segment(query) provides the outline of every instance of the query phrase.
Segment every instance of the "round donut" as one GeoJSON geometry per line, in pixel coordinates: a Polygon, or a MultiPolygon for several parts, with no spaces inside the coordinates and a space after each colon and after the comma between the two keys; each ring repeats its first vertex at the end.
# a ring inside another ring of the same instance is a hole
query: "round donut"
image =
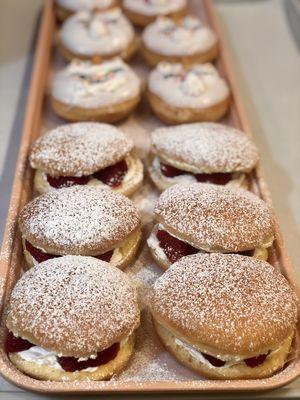
{"type": "Polygon", "coordinates": [[[109,186],[114,190],[128,196],[132,195],[141,185],[143,180],[143,165],[140,159],[133,153],[133,142],[124,135],[122,131],[111,125],[101,123],[84,122],[63,125],[49,131],[35,141],[30,150],[29,158],[31,167],[35,169],[34,188],[40,194],[53,190],[76,185],[90,185],[97,186],[102,185],[109,186]]]}
{"type": "Polygon", "coordinates": [[[230,100],[230,92],[228,86],[223,78],[221,78],[216,69],[212,64],[197,64],[186,68],[183,64],[177,63],[160,62],[156,67],[149,75],[147,95],[150,105],[154,113],[164,122],[168,124],[176,124],[207,121],[218,121],[226,114],[229,108],[230,100]]]}
{"type": "Polygon", "coordinates": [[[105,61],[99,65],[84,61],[75,60],[66,67],[54,75],[51,88],[51,101],[54,111],[63,118],[70,121],[88,121],[115,122],[125,118],[132,112],[140,101],[141,91],[141,86],[139,78],[132,69],[119,58],[105,61]]]}
{"type": "Polygon", "coordinates": [[[164,270],[183,256],[200,252],[240,253],[262,259],[268,259],[268,248],[272,245],[274,238],[274,215],[269,206],[262,200],[250,192],[243,189],[200,183],[192,183],[188,184],[176,184],[162,193],[155,206],[155,217],[156,223],[148,240],[148,245],[155,260],[164,270]]]}
{"type": "Polygon", "coordinates": [[[176,183],[203,182],[247,188],[249,180],[248,175],[258,163],[259,159],[258,149],[253,142],[246,134],[237,129],[217,123],[196,123],[192,124],[185,124],[173,127],[164,127],[155,129],[151,134],[152,152],[148,161],[148,172],[153,182],[161,192],[176,183]]]}
{"type": "Polygon", "coordinates": [[[55,0],[55,12],[56,16],[59,21],[63,21],[74,13],[85,10],[89,11],[94,10],[98,10],[102,11],[118,5],[119,1],[117,0],[55,0]]]}
{"type": "Polygon", "coordinates": [[[151,295],[151,309],[156,330],[164,345],[179,361],[203,375],[213,379],[251,379],[268,377],[283,367],[290,351],[297,320],[297,303],[296,296],[282,274],[267,262],[244,256],[219,254],[197,254],[182,258],[155,282],[151,295]]]}
{"type": "Polygon", "coordinates": [[[146,27],[142,35],[142,44],[141,48],[144,59],[151,67],[155,67],[159,62],[164,61],[172,63],[181,63],[188,66],[190,65],[204,63],[212,61],[217,57],[218,51],[217,38],[211,29],[203,24],[200,20],[193,16],[188,16],[175,20],[165,17],[161,17],[146,27]]]}
{"type": "Polygon", "coordinates": [[[70,254],[75,255],[93,256],[106,261],[122,270],[133,261],[141,238],[140,219],[138,211],[132,202],[124,196],[109,189],[90,186],[75,186],[50,192],[36,198],[27,204],[21,211],[19,217],[19,226],[22,236],[25,256],[29,267],[48,259],[70,254]]]}
{"type": "Polygon", "coordinates": [[[179,18],[184,16],[186,12],[186,7],[187,3],[186,0],[123,0],[123,8],[124,12],[134,25],[139,27],[143,27],[154,21],[158,16],[167,16],[174,19],[179,18]]]}
{"type": "Polygon", "coordinates": [[[139,313],[136,291],[129,278],[118,269],[92,257],[72,256],[65,256],[43,262],[36,267],[26,272],[17,283],[12,292],[8,306],[6,325],[9,331],[5,344],[5,348],[11,361],[23,372],[38,379],[59,381],[88,380],[106,380],[125,367],[133,351],[134,343],[134,332],[139,324],[139,313]]]}
{"type": "Polygon", "coordinates": [[[115,8],[110,10],[102,12],[95,12],[87,10],[76,13],[65,21],[60,29],[58,45],[63,56],[69,61],[75,59],[88,60],[99,63],[106,59],[119,56],[126,61],[130,59],[137,49],[137,40],[132,26],[125,16],[124,16],[119,8],[115,8]]]}

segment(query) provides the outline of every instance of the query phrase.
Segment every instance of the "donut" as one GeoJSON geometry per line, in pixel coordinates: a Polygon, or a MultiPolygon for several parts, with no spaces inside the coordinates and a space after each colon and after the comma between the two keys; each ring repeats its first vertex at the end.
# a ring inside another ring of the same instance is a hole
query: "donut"
{"type": "Polygon", "coordinates": [[[186,68],[183,64],[177,63],[160,62],[149,74],[147,97],[153,112],[164,122],[168,124],[174,124],[209,121],[218,121],[226,114],[229,108],[230,100],[230,92],[228,86],[223,78],[221,78],[216,69],[212,64],[197,64],[186,68]]]}
{"type": "Polygon", "coordinates": [[[135,35],[134,30],[128,19],[124,16],[119,8],[114,8],[103,12],[95,12],[91,10],[87,10],[79,12],[68,18],[63,24],[60,30],[59,35],[58,46],[63,56],[69,61],[76,59],[89,60],[95,62],[102,62],[103,60],[118,56],[127,61],[131,58],[137,49],[137,39],[135,35]]]}
{"type": "Polygon", "coordinates": [[[115,122],[125,118],[132,112],[140,101],[141,91],[141,86],[139,78],[132,69],[119,58],[105,61],[99,65],[84,61],[75,60],[54,75],[51,88],[51,101],[54,111],[61,117],[70,121],[88,121],[115,122]]]}
{"type": "Polygon", "coordinates": [[[188,66],[194,64],[204,63],[212,61],[217,57],[218,52],[217,39],[213,31],[202,23],[199,19],[193,16],[188,16],[175,20],[165,17],[160,17],[155,21],[147,26],[143,32],[141,50],[144,58],[150,67],[155,67],[159,62],[164,61],[174,63],[181,63],[188,66]]]}
{"type": "Polygon", "coordinates": [[[268,248],[272,245],[274,238],[274,216],[272,210],[265,202],[249,191],[239,188],[202,183],[186,183],[173,185],[162,193],[155,206],[155,219],[156,223],[147,242],[154,259],[162,269],[166,269],[172,264],[184,256],[199,253],[237,253],[247,256],[268,260],[268,248]]]}
{"type": "Polygon", "coordinates": [[[16,367],[27,375],[41,380],[62,381],[106,380],[124,368],[133,352],[135,331],[139,324],[139,311],[136,291],[126,274],[105,262],[91,257],[73,256],[65,256],[43,262],[25,273],[17,283],[13,290],[9,301],[6,322],[8,331],[4,346],[10,360],[16,367]]]}
{"type": "Polygon", "coordinates": [[[65,187],[77,185],[107,186],[118,192],[128,196],[132,194],[141,186],[143,179],[143,164],[133,151],[133,142],[129,139],[117,128],[108,124],[92,122],[78,122],[60,126],[47,132],[33,143],[30,151],[29,158],[31,167],[36,170],[34,180],[34,189],[40,194],[65,187]]]}
{"type": "Polygon", "coordinates": [[[46,260],[67,255],[74,255],[91,256],[107,262],[121,269],[126,268],[133,260],[137,251],[141,237],[139,212],[132,202],[126,197],[107,188],[88,186],[75,186],[48,192],[38,197],[27,204],[21,211],[19,215],[19,227],[21,232],[25,258],[29,268],[46,260]]]}
{"type": "Polygon", "coordinates": [[[155,129],[151,134],[152,150],[148,160],[148,172],[155,185],[161,192],[176,183],[204,182],[228,186],[234,186],[248,188],[249,184],[249,174],[257,164],[259,160],[258,150],[253,142],[242,132],[235,128],[215,123],[195,123],[179,125],[172,127],[164,127],[155,129]]]}
{"type": "Polygon", "coordinates": [[[186,14],[186,7],[187,3],[186,0],[123,0],[123,8],[124,12],[134,25],[139,27],[143,27],[154,21],[158,16],[167,16],[171,18],[179,18],[186,14]]]}
{"type": "Polygon", "coordinates": [[[296,297],[284,276],[276,269],[265,261],[234,254],[219,254],[197,254],[184,257],[177,262],[154,283],[151,294],[151,308],[155,329],[166,349],[182,363],[202,375],[212,379],[253,379],[269,377],[284,366],[287,360],[296,328],[297,314],[297,304],[296,297]]]}
{"type": "Polygon", "coordinates": [[[56,16],[59,21],[63,21],[74,13],[85,10],[89,11],[92,10],[105,10],[113,7],[118,4],[118,0],[55,0],[55,12],[56,16]]]}

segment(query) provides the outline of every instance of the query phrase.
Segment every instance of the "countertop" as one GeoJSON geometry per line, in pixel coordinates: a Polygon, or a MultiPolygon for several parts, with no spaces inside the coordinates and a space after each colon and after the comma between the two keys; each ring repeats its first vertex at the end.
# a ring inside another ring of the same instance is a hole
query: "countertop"
{"type": "MultiPolygon", "coordinates": [[[[230,52],[243,99],[256,140],[262,155],[262,163],[286,244],[299,282],[300,278],[300,178],[300,58],[297,43],[298,38],[292,34],[292,28],[297,27],[296,8],[291,8],[298,0],[220,0],[215,2],[230,52]]],[[[0,80],[1,94],[0,121],[0,236],[3,232],[21,132],[26,99],[30,78],[38,18],[43,0],[1,0],[0,27],[0,80]]],[[[24,392],[0,378],[0,399],[43,399],[58,398],[24,392]]],[[[300,378],[284,388],[265,393],[249,395],[249,398],[300,398],[300,378]]],[[[241,395],[204,395],[203,398],[248,398],[246,394],[241,395]]],[[[179,399],[192,399],[202,397],[199,395],[180,395],[179,399]]],[[[174,395],[155,396],[156,399],[178,398],[174,395]]],[[[118,397],[105,396],[106,399],[118,397]]],[[[133,397],[124,395],[124,399],[133,397]]],[[[134,396],[138,399],[146,396],[134,396]]]]}

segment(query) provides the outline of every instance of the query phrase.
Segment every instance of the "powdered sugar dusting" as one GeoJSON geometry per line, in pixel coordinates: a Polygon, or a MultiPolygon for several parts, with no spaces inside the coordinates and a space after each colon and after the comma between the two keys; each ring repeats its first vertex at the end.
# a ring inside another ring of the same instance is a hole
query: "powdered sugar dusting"
{"type": "Polygon", "coordinates": [[[114,126],[102,123],[86,122],[88,123],[73,123],[60,126],[48,132],[42,136],[33,144],[30,155],[30,162],[32,167],[43,171],[51,175],[76,176],[88,175],[93,173],[108,166],[116,163],[125,157],[133,149],[133,142],[114,126]]]}
{"type": "Polygon", "coordinates": [[[266,203],[253,194],[245,190],[214,185],[197,183],[191,184],[181,184],[175,185],[163,192],[158,201],[155,208],[156,218],[166,226],[171,228],[178,232],[193,244],[200,248],[208,248],[212,250],[237,251],[252,249],[258,246],[270,246],[273,239],[274,220],[272,211],[266,203]]]}
{"type": "Polygon", "coordinates": [[[131,200],[107,188],[83,186],[83,187],[77,186],[50,192],[35,199],[24,207],[20,214],[19,221],[19,226],[24,237],[43,247],[45,246],[60,254],[78,254],[85,255],[101,249],[100,253],[111,249],[119,242],[123,240],[139,226],[140,220],[138,212],[131,200]]]}
{"type": "Polygon", "coordinates": [[[258,352],[271,346],[277,345],[283,341],[295,326],[297,315],[296,297],[282,274],[268,263],[248,257],[236,255],[206,254],[199,254],[185,257],[175,264],[162,276],[155,283],[152,295],[152,307],[154,314],[185,334],[192,341],[198,338],[201,343],[214,347],[231,354],[241,354],[249,352],[258,352]]]}
{"type": "Polygon", "coordinates": [[[79,357],[88,356],[106,348],[128,336],[139,325],[139,314],[136,293],[129,279],[124,273],[102,261],[89,257],[68,256],[49,260],[26,272],[16,285],[12,293],[10,303],[7,320],[8,327],[15,333],[25,337],[32,338],[35,344],[58,353],[79,357]]]}
{"type": "Polygon", "coordinates": [[[237,129],[217,123],[195,123],[180,125],[172,128],[168,127],[159,128],[153,131],[152,136],[152,142],[155,153],[177,161],[186,163],[195,167],[199,168],[199,172],[206,172],[210,173],[221,172],[247,172],[253,169],[257,163],[259,158],[258,150],[255,145],[247,135],[237,129]]]}

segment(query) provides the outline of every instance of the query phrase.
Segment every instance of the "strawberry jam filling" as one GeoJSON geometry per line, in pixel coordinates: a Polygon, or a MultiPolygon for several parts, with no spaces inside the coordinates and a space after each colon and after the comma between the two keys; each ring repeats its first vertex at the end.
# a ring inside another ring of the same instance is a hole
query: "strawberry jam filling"
{"type": "Polygon", "coordinates": [[[226,363],[226,362],[222,360],[210,355],[205,353],[201,353],[206,360],[210,362],[209,363],[215,367],[223,367],[226,363]]]}
{"type": "MultiPolygon", "coordinates": [[[[89,368],[97,367],[106,364],[117,356],[120,348],[120,343],[116,343],[108,348],[102,351],[97,353],[97,357],[94,359],[90,359],[83,361],[78,361],[78,359],[73,357],[56,357],[57,361],[63,369],[67,372],[71,372],[78,371],[89,368]]],[[[29,349],[35,345],[24,339],[17,337],[15,337],[13,333],[9,331],[6,337],[4,347],[6,353],[16,353],[24,351],[29,349]]]]}
{"type": "MultiPolygon", "coordinates": [[[[266,359],[269,353],[267,354],[262,354],[256,357],[248,358],[243,360],[248,367],[253,368],[254,368],[262,364],[266,359]]],[[[226,361],[225,361],[204,353],[200,353],[209,361],[209,363],[215,367],[223,367],[226,363],[226,361]]]]}
{"type": "MultiPolygon", "coordinates": [[[[46,253],[32,245],[31,243],[26,240],[25,241],[25,245],[26,249],[37,262],[40,263],[47,260],[58,257],[61,257],[61,255],[57,255],[46,253]]],[[[109,262],[110,261],[113,254],[113,250],[112,250],[105,253],[98,255],[94,256],[94,257],[104,261],[109,262]]]]}
{"type": "Polygon", "coordinates": [[[91,175],[83,176],[79,177],[71,176],[63,176],[53,177],[49,175],[46,175],[47,181],[51,187],[58,189],[60,188],[69,187],[77,185],[85,185],[93,178],[97,179],[107,185],[111,187],[115,187],[119,186],[122,182],[128,170],[127,164],[125,160],[121,160],[121,161],[113,165],[98,171],[91,175]]]}
{"type": "Polygon", "coordinates": [[[203,182],[210,183],[220,185],[226,185],[232,178],[232,174],[230,173],[223,173],[201,174],[193,174],[193,173],[181,170],[169,165],[160,162],[160,166],[161,172],[164,176],[171,178],[182,175],[186,174],[193,175],[199,183],[200,182],[205,183],[203,182]]]}
{"type": "Polygon", "coordinates": [[[171,235],[167,232],[163,230],[158,230],[156,236],[159,242],[160,246],[163,250],[166,256],[171,263],[173,263],[177,261],[184,256],[194,254],[199,251],[189,244],[178,239],[171,235]]]}
{"type": "Polygon", "coordinates": [[[102,351],[97,353],[97,357],[94,359],[90,359],[83,361],[78,361],[78,359],[73,357],[57,357],[58,362],[65,371],[70,372],[79,371],[84,369],[96,367],[106,364],[117,356],[120,348],[120,343],[115,343],[110,347],[102,351]]]}
{"type": "Polygon", "coordinates": [[[125,160],[121,160],[121,161],[114,165],[110,166],[95,173],[93,176],[97,179],[101,181],[105,184],[111,187],[115,187],[119,186],[122,182],[128,170],[128,168],[127,164],[125,160]]]}

